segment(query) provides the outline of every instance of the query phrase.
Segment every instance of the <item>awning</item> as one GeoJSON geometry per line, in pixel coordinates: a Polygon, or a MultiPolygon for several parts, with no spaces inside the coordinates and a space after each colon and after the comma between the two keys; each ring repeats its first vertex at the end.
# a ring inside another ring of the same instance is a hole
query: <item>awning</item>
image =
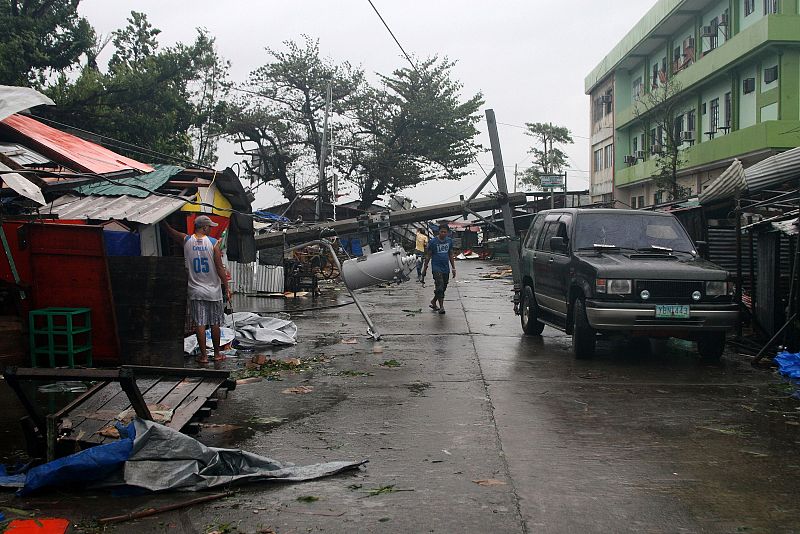
{"type": "Polygon", "coordinates": [[[141,198],[125,195],[117,197],[97,196],[88,196],[83,198],[71,195],[66,195],[59,198],[41,210],[45,212],[51,212],[64,220],[119,220],[145,224],[153,224],[162,220],[171,214],[181,209],[187,200],[156,195],[152,195],[146,198],[141,198]]]}

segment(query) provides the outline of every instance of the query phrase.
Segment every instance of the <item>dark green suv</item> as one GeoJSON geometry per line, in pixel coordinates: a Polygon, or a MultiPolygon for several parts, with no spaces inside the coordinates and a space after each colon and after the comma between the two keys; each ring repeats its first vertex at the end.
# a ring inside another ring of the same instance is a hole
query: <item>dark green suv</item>
{"type": "Polygon", "coordinates": [[[536,217],[522,245],[521,260],[523,283],[520,307],[522,328],[527,335],[540,335],[546,323],[573,335],[573,350],[576,357],[584,358],[593,356],[597,333],[616,333],[646,337],[674,337],[696,341],[699,353],[706,359],[719,359],[724,351],[726,332],[737,324],[738,309],[732,298],[732,287],[727,271],[699,256],[696,247],[679,221],[671,214],[645,211],[606,209],[564,209],[540,212],[536,217]]]}

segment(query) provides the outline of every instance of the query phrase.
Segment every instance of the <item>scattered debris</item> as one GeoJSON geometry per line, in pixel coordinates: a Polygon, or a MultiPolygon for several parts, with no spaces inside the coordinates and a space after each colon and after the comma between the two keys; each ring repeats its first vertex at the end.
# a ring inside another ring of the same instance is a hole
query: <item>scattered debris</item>
{"type": "Polygon", "coordinates": [[[150,508],[136,512],[132,512],[124,515],[102,518],[97,521],[102,525],[113,523],[117,523],[140,518],[148,517],[165,512],[184,508],[195,505],[220,499],[227,496],[231,495],[231,493],[218,493],[189,500],[179,503],[175,503],[156,508],[150,508]]]}
{"type": "Polygon", "coordinates": [[[247,423],[251,424],[262,425],[279,425],[285,423],[289,421],[289,419],[284,417],[254,417],[247,420],[247,423]]]}
{"type": "Polygon", "coordinates": [[[416,491],[413,489],[404,489],[396,488],[394,484],[371,489],[366,491],[368,497],[372,497],[391,493],[400,492],[409,492],[416,491]]]}
{"type": "Polygon", "coordinates": [[[282,394],[307,394],[313,392],[314,388],[313,386],[297,386],[282,390],[282,394]]]}
{"type": "Polygon", "coordinates": [[[408,316],[412,317],[418,314],[422,314],[422,309],[420,308],[415,310],[407,309],[402,309],[401,311],[407,314],[405,315],[408,316]]]}
{"type": "Polygon", "coordinates": [[[311,495],[306,495],[308,496],[300,496],[296,499],[298,502],[311,503],[319,501],[320,499],[319,497],[311,495]]]}
{"type": "Polygon", "coordinates": [[[381,345],[375,345],[373,348],[373,353],[376,354],[382,354],[383,352],[383,346],[381,345]]]}
{"type": "Polygon", "coordinates": [[[381,366],[388,367],[392,368],[401,366],[401,363],[394,359],[389,360],[385,361],[381,364],[381,366]]]}
{"type": "Polygon", "coordinates": [[[62,381],[44,385],[37,388],[39,392],[44,393],[81,393],[86,392],[88,388],[85,383],[77,381],[62,381]]]}
{"type": "Polygon", "coordinates": [[[263,381],[263,377],[249,377],[247,378],[237,379],[236,382],[237,385],[244,385],[253,383],[257,383],[263,381]]]}
{"type": "Polygon", "coordinates": [[[358,344],[358,339],[356,338],[349,338],[347,339],[342,339],[341,343],[344,344],[358,344]]]}
{"type": "Polygon", "coordinates": [[[497,479],[482,479],[480,480],[474,480],[472,481],[480,486],[486,487],[499,486],[507,485],[507,483],[497,479]]]}
{"type": "Polygon", "coordinates": [[[337,373],[339,376],[362,377],[366,377],[373,376],[372,373],[367,372],[363,371],[353,370],[344,370],[337,373]]]}

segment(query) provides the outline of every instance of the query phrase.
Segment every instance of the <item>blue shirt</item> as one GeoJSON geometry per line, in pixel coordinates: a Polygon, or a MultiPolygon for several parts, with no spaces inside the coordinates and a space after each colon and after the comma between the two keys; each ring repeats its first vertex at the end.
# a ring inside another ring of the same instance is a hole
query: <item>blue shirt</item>
{"type": "Polygon", "coordinates": [[[431,268],[432,272],[450,273],[450,269],[449,254],[453,246],[453,242],[452,238],[448,237],[441,241],[438,236],[433,239],[431,239],[428,245],[428,250],[431,254],[431,268]]]}

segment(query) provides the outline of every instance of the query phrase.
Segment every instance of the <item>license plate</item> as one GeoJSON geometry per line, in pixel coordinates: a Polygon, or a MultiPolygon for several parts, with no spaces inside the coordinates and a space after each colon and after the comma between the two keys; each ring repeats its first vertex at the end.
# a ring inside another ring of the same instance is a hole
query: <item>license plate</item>
{"type": "Polygon", "coordinates": [[[690,318],[690,307],[687,305],[656,305],[655,310],[655,317],[659,319],[686,319],[690,318]]]}

